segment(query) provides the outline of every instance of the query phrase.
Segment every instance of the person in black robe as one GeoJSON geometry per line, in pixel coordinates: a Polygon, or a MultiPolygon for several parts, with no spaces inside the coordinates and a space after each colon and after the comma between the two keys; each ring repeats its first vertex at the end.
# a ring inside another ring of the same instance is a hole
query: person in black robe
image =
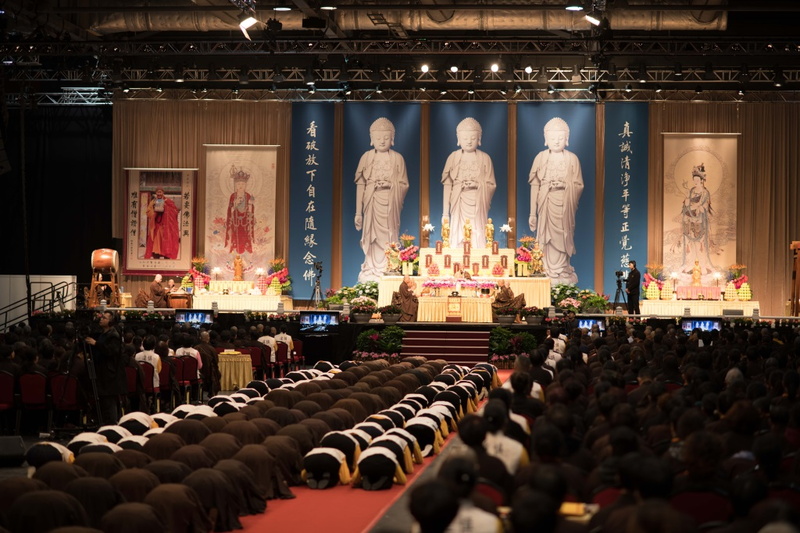
{"type": "Polygon", "coordinates": [[[628,300],[627,303],[628,314],[640,314],[639,302],[641,279],[640,271],[637,270],[636,265],[636,261],[631,260],[629,263],[630,272],[626,280],[626,291],[628,300]]]}
{"type": "Polygon", "coordinates": [[[126,393],[127,385],[126,381],[125,364],[122,355],[122,345],[121,338],[115,326],[116,320],[114,313],[105,310],[99,317],[101,332],[85,339],[86,344],[93,348],[88,351],[95,369],[100,421],[104,425],[112,425],[117,423],[119,419],[119,398],[126,393]]]}

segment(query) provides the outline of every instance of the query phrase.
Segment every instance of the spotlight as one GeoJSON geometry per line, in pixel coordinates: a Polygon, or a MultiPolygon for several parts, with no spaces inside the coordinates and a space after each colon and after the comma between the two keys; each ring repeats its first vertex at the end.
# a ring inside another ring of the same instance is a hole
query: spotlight
{"type": "Polygon", "coordinates": [[[441,88],[439,92],[440,92],[440,95],[444,95],[448,92],[447,91],[445,88],[441,88]]]}
{"type": "Polygon", "coordinates": [[[174,81],[177,83],[182,83],[184,82],[186,77],[186,73],[184,69],[180,68],[176,70],[175,79],[174,81]]]}
{"type": "Polygon", "coordinates": [[[662,86],[659,83],[657,86],[656,84],[655,91],[657,93],[661,93],[663,90],[662,86]]]}
{"type": "Polygon", "coordinates": [[[499,91],[501,95],[505,95],[508,93],[508,89],[504,86],[502,87],[501,87],[499,91]]]}
{"type": "Polygon", "coordinates": [[[524,69],[524,71],[525,73],[530,75],[533,71],[533,69],[531,65],[526,65],[524,69]]]}
{"type": "Polygon", "coordinates": [[[247,30],[258,22],[254,15],[256,15],[252,12],[243,11],[238,17],[240,29],[247,40],[251,40],[247,30]]]}
{"type": "Polygon", "coordinates": [[[429,65],[427,64],[422,64],[420,68],[421,72],[426,73],[430,72],[429,71],[429,65]]]}
{"type": "Polygon", "coordinates": [[[304,83],[307,85],[314,85],[315,81],[314,75],[313,68],[309,68],[306,72],[304,76],[304,83]]]}
{"type": "Polygon", "coordinates": [[[451,73],[457,73],[459,69],[458,66],[454,65],[453,64],[450,68],[451,73]]]}
{"type": "Polygon", "coordinates": [[[276,33],[282,30],[282,23],[276,19],[273,18],[269,18],[266,23],[267,32],[276,33]]]}
{"type": "Polygon", "coordinates": [[[585,9],[581,0],[569,0],[565,8],[566,10],[576,12],[582,11],[585,9]]]}
{"type": "Polygon", "coordinates": [[[629,92],[628,93],[632,91],[632,87],[631,84],[626,84],[624,88],[625,92],[629,92]]]}
{"type": "Polygon", "coordinates": [[[782,87],[785,81],[785,77],[783,71],[780,69],[776,68],[775,70],[774,68],[774,79],[773,83],[774,87],[778,88],[782,87]]]}
{"type": "Polygon", "coordinates": [[[272,8],[274,9],[272,10],[280,12],[285,11],[291,11],[291,6],[285,3],[280,3],[272,8]]]}
{"type": "Polygon", "coordinates": [[[703,90],[702,86],[698,85],[695,88],[695,93],[698,94],[702,93],[703,91],[703,90]]]}
{"type": "Polygon", "coordinates": [[[518,83],[516,86],[515,84],[514,90],[515,94],[519,94],[522,90],[522,88],[518,83]]]}
{"type": "Polygon", "coordinates": [[[597,11],[593,9],[584,16],[585,20],[586,20],[590,23],[595,26],[600,26],[602,19],[602,14],[597,11]]]}
{"type": "Polygon", "coordinates": [[[552,94],[556,92],[556,89],[554,85],[553,84],[549,84],[547,90],[548,94],[552,94]]]}
{"type": "Polygon", "coordinates": [[[375,88],[375,92],[378,94],[382,94],[382,92],[383,92],[380,84],[377,84],[375,88]]]}
{"type": "Polygon", "coordinates": [[[130,90],[129,86],[125,85],[123,85],[122,92],[127,94],[128,92],[129,94],[130,90]]]}
{"type": "Polygon", "coordinates": [[[308,93],[314,95],[316,91],[316,87],[313,84],[308,87],[308,93]]]}
{"type": "Polygon", "coordinates": [[[745,96],[745,90],[741,89],[739,89],[738,92],[738,96],[742,97],[745,96]]]}
{"type": "Polygon", "coordinates": [[[499,71],[499,64],[497,63],[492,63],[490,67],[491,72],[495,73],[499,71]]]}
{"type": "Polygon", "coordinates": [[[674,69],[673,75],[676,77],[681,77],[683,76],[682,67],[680,63],[676,63],[674,69]]]}
{"type": "Polygon", "coordinates": [[[239,73],[239,82],[241,85],[245,85],[249,84],[249,77],[248,73],[246,69],[241,69],[239,73]]]}
{"type": "Polygon", "coordinates": [[[163,88],[159,86],[159,87],[156,88],[156,92],[159,93],[163,92],[163,88]]]}
{"type": "Polygon", "coordinates": [[[468,94],[473,95],[475,92],[475,90],[473,86],[470,86],[468,89],[468,94]]]}

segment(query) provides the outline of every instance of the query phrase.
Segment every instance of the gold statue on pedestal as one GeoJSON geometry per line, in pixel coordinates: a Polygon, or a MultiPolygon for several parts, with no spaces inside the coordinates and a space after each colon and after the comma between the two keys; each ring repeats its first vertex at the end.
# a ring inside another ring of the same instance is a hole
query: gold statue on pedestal
{"type": "Polygon", "coordinates": [[[243,274],[244,264],[243,260],[240,255],[236,255],[233,261],[233,265],[234,273],[233,281],[243,281],[243,274]]]}
{"type": "Polygon", "coordinates": [[[491,249],[494,241],[494,226],[491,218],[488,218],[487,223],[485,227],[486,247],[487,248],[491,249]]]}
{"type": "Polygon", "coordinates": [[[696,259],[693,266],[692,271],[692,281],[691,285],[697,287],[702,286],[702,269],[699,264],[699,260],[696,259]]]}
{"type": "Polygon", "coordinates": [[[450,229],[449,218],[445,217],[442,220],[442,227],[441,232],[443,244],[443,248],[449,248],[450,244],[450,229]]]}
{"type": "Polygon", "coordinates": [[[463,228],[463,241],[467,242],[471,242],[472,236],[472,226],[470,221],[471,220],[467,218],[465,221],[463,228]]]}
{"type": "Polygon", "coordinates": [[[534,240],[533,247],[530,251],[531,259],[530,266],[531,264],[531,274],[534,276],[539,276],[544,274],[543,255],[543,251],[540,247],[538,240],[534,240]]]}

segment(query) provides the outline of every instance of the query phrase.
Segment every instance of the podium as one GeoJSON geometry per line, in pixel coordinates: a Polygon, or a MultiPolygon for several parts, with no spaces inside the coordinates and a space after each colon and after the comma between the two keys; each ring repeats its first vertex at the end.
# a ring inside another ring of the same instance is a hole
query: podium
{"type": "Polygon", "coordinates": [[[462,322],[462,309],[461,307],[462,301],[460,296],[447,296],[447,308],[445,320],[447,322],[462,322]]]}

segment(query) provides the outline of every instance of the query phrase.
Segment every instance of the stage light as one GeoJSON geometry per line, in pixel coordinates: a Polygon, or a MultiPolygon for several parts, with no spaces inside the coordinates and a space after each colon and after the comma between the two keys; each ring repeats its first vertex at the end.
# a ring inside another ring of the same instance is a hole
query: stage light
{"type": "Polygon", "coordinates": [[[499,91],[502,95],[506,95],[508,93],[508,89],[504,86],[502,87],[501,87],[499,91]]]}
{"type": "Polygon", "coordinates": [[[450,68],[451,73],[457,73],[459,69],[458,66],[454,65],[453,64],[450,68]]]}
{"type": "Polygon", "coordinates": [[[524,72],[529,75],[533,72],[533,67],[530,65],[526,65],[524,69],[524,72]]]}
{"type": "Polygon", "coordinates": [[[278,12],[285,11],[291,11],[292,7],[285,3],[281,3],[273,7],[273,10],[278,12]]]}
{"type": "Polygon", "coordinates": [[[741,89],[739,89],[738,92],[738,96],[743,97],[741,96],[745,96],[745,90],[741,89]]]}
{"type": "Polygon", "coordinates": [[[632,91],[632,87],[631,84],[626,84],[624,88],[625,92],[629,92],[628,93],[632,91]]]}
{"type": "Polygon", "coordinates": [[[174,81],[177,83],[182,83],[184,82],[186,77],[186,73],[184,69],[180,66],[175,72],[175,76],[174,81]]]}
{"type": "Polygon", "coordinates": [[[695,93],[698,94],[702,93],[703,91],[703,90],[702,86],[698,85],[695,88],[695,93]]]}
{"type": "Polygon", "coordinates": [[[468,94],[473,95],[475,92],[475,90],[473,86],[470,86],[468,89],[468,94]]]}
{"type": "Polygon", "coordinates": [[[309,68],[304,75],[304,83],[307,85],[314,85],[315,81],[314,75],[313,68],[309,68]]]}
{"type": "Polygon", "coordinates": [[[375,92],[378,94],[382,94],[382,92],[383,92],[380,84],[377,84],[375,88],[375,92]]]}
{"type": "Polygon", "coordinates": [[[282,23],[276,19],[273,18],[269,18],[266,23],[267,32],[276,33],[282,30],[282,23]]]}
{"type": "Polygon", "coordinates": [[[314,85],[310,85],[308,88],[308,93],[314,95],[316,91],[316,87],[314,85]]]}
{"type": "Polygon", "coordinates": [[[337,6],[336,6],[332,4],[324,4],[320,6],[320,10],[327,11],[333,11],[337,9],[337,6]]]}
{"type": "Polygon", "coordinates": [[[673,75],[676,77],[681,77],[683,76],[682,67],[680,63],[676,63],[674,69],[673,75]]]}
{"type": "Polygon", "coordinates": [[[785,81],[785,77],[783,71],[780,69],[776,68],[774,71],[774,79],[773,83],[774,87],[778,88],[782,87],[785,81]]]}
{"type": "Polygon", "coordinates": [[[251,12],[243,11],[238,17],[240,29],[247,40],[251,40],[247,30],[253,26],[258,22],[255,17],[255,13],[251,12]]]}
{"type": "Polygon", "coordinates": [[[656,84],[655,92],[657,93],[661,93],[663,89],[661,85],[659,83],[657,86],[656,84]]]}
{"type": "Polygon", "coordinates": [[[519,94],[522,90],[522,88],[518,83],[514,88],[515,94],[519,94]]]}
{"type": "Polygon", "coordinates": [[[499,70],[499,64],[497,63],[492,63],[490,67],[490,71],[494,73],[498,72],[499,70]]]}
{"type": "Polygon", "coordinates": [[[440,95],[444,95],[448,92],[447,91],[445,88],[441,88],[439,92],[440,92],[440,95]]]}
{"type": "Polygon", "coordinates": [[[429,65],[427,64],[422,64],[420,68],[421,72],[426,73],[430,72],[429,71],[429,65]]]}
{"type": "Polygon", "coordinates": [[[565,8],[566,10],[576,12],[582,11],[585,9],[581,0],[569,0],[565,8]]]}
{"type": "Polygon", "coordinates": [[[589,12],[585,14],[584,18],[590,23],[595,26],[600,26],[602,19],[602,14],[597,11],[593,9],[589,12]]]}
{"type": "Polygon", "coordinates": [[[547,90],[548,94],[552,94],[556,92],[556,88],[553,84],[549,84],[547,90]]]}

